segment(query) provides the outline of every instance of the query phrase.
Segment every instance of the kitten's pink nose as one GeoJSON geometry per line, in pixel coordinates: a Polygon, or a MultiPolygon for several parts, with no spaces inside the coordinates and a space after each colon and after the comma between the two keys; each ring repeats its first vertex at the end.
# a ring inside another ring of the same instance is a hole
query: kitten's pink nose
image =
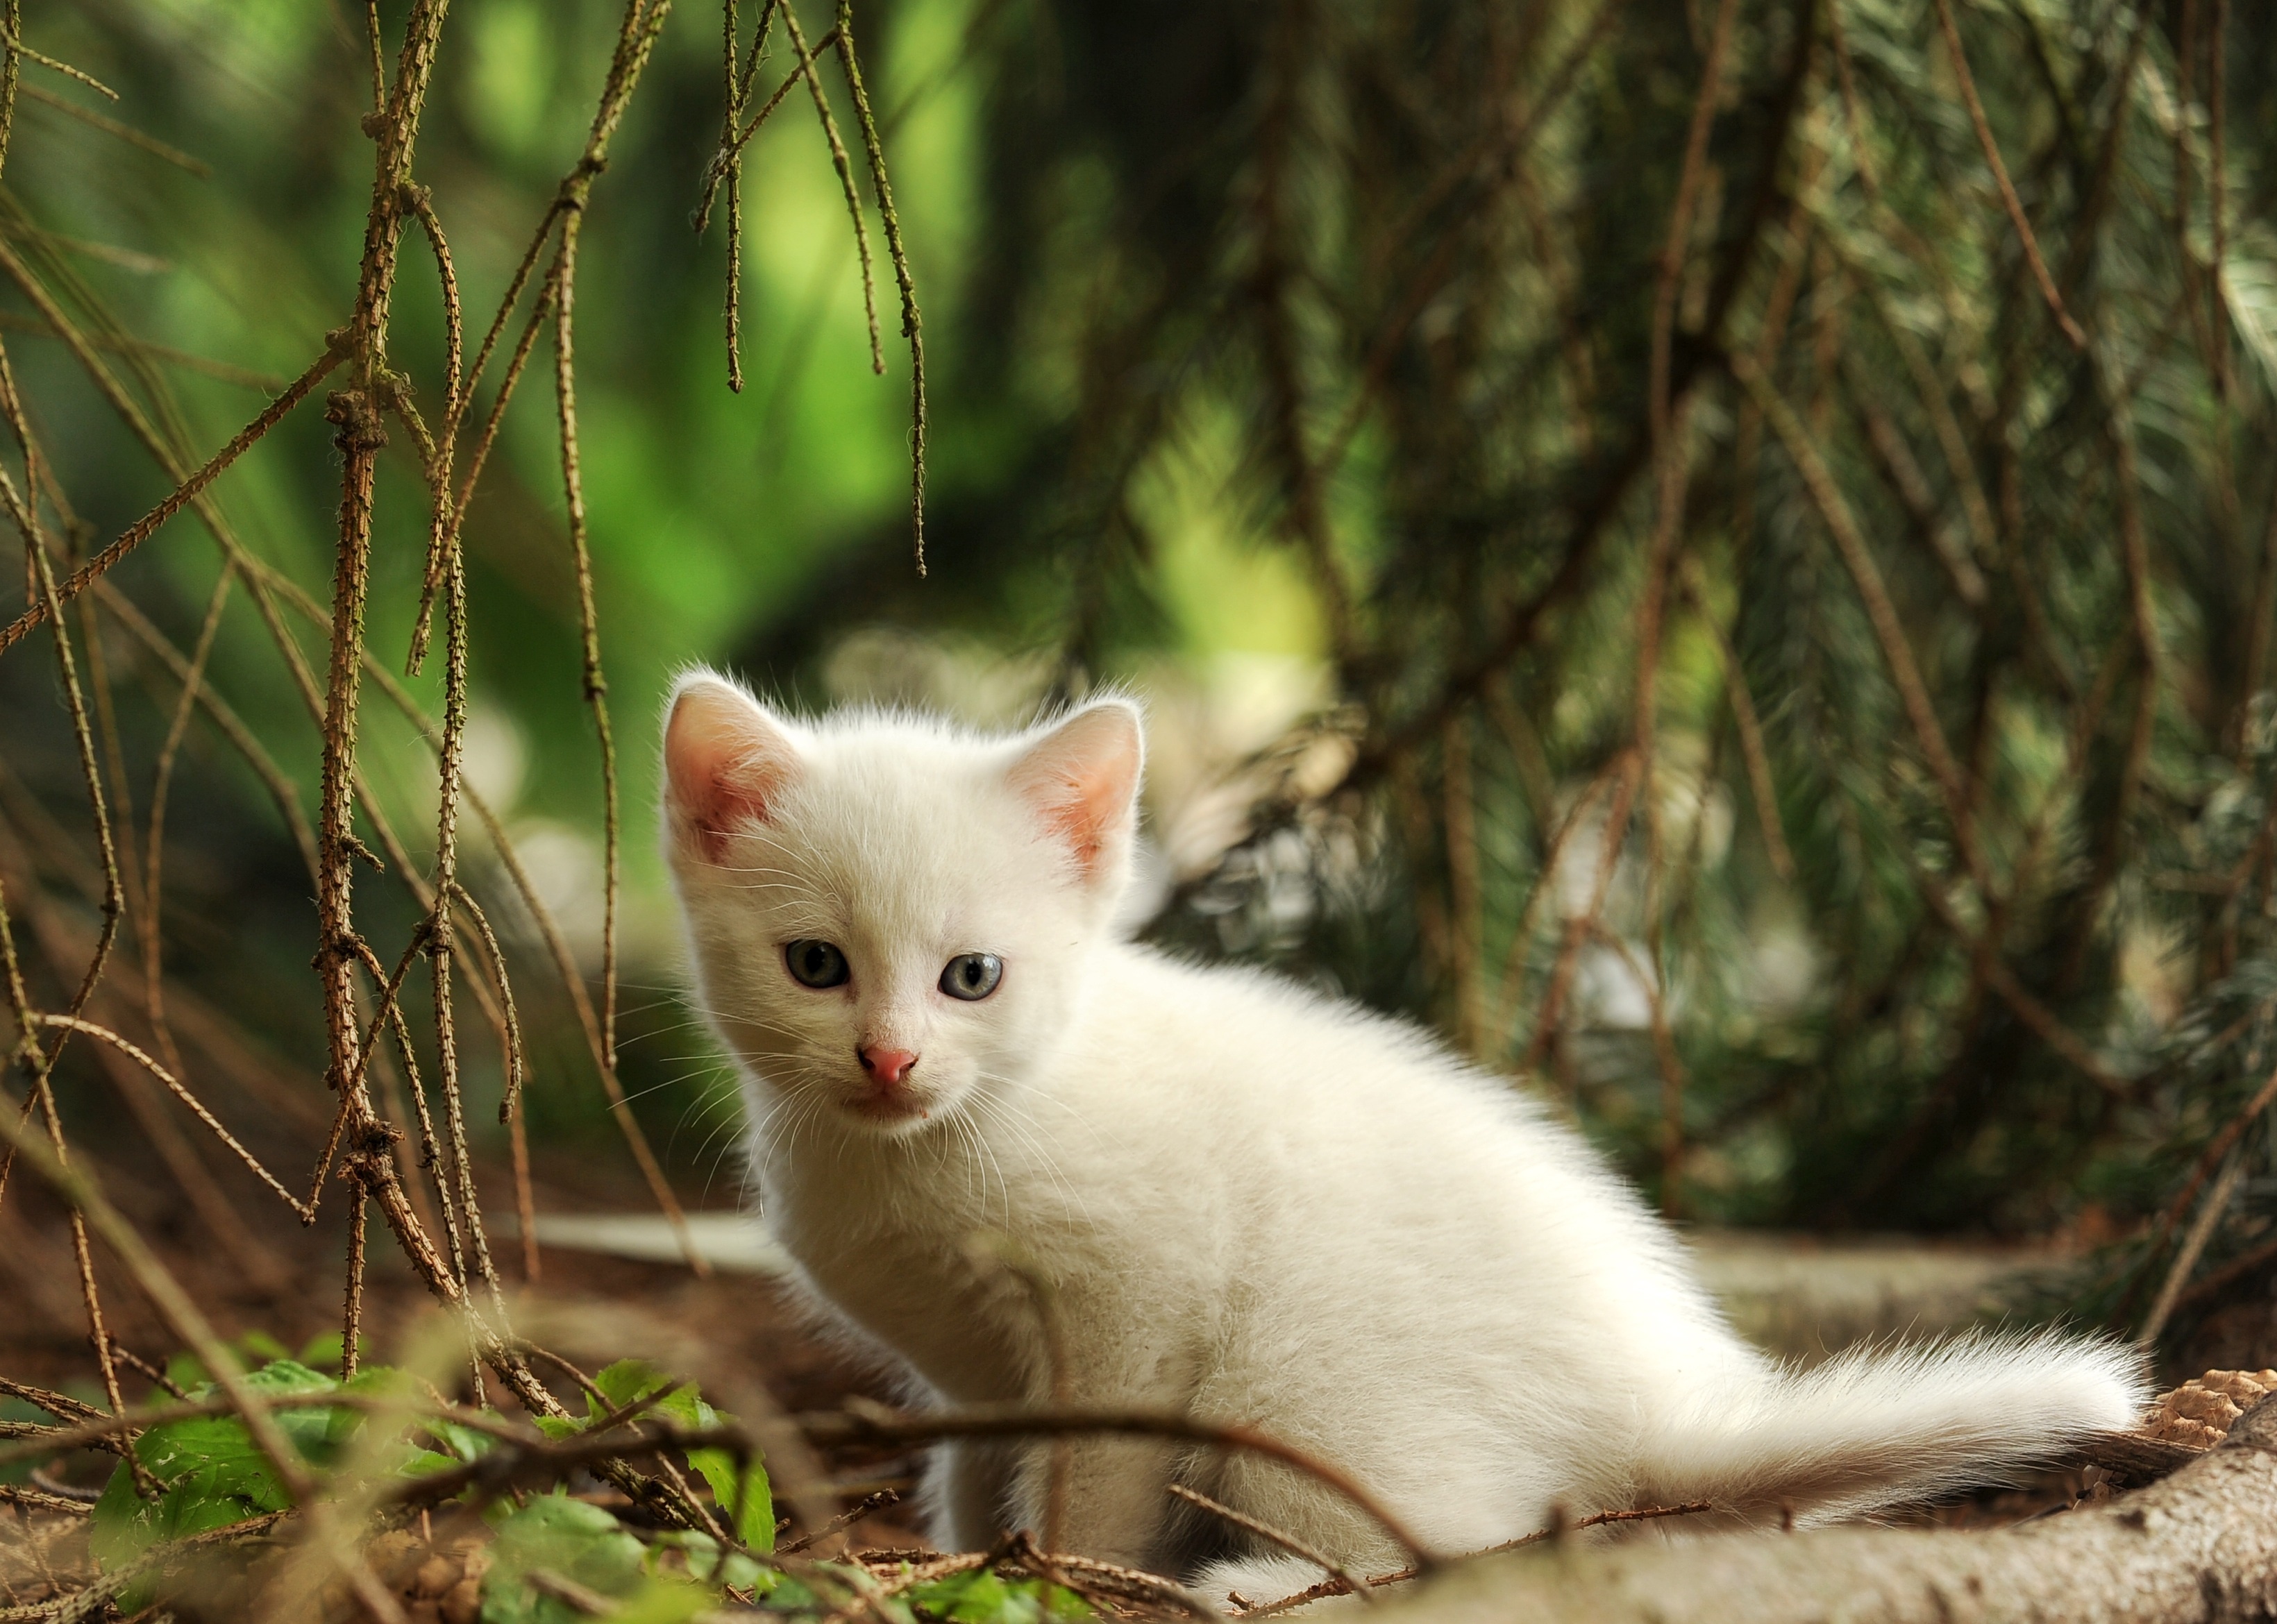
{"type": "Polygon", "coordinates": [[[857,1052],[864,1071],[880,1082],[889,1086],[902,1083],[918,1059],[915,1052],[865,1044],[858,1046],[857,1052]]]}

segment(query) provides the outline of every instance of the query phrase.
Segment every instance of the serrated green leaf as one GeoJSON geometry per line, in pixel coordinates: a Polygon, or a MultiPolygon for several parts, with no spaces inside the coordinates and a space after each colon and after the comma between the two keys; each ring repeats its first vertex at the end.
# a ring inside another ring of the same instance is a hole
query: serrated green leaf
{"type": "MultiPolygon", "coordinates": [[[[753,1550],[772,1551],[775,1537],[775,1513],[769,1478],[756,1451],[740,1477],[733,1451],[700,1447],[688,1452],[689,1463],[706,1482],[716,1503],[734,1518],[736,1540],[753,1550]]],[[[609,1365],[595,1377],[594,1385],[607,1401],[608,1411],[589,1393],[587,1424],[657,1393],[673,1379],[647,1361],[628,1358],[609,1365]]],[[[656,1401],[655,1411],[692,1430],[704,1430],[732,1423],[734,1418],[707,1402],[694,1385],[682,1384],[656,1401]]],[[[567,1436],[541,1419],[538,1424],[554,1437],[567,1436]]],[[[569,1424],[567,1430],[583,1430],[582,1425],[569,1424]]]]}
{"type": "MultiPolygon", "coordinates": [[[[155,1502],[145,1502],[135,1493],[131,1470],[120,1461],[97,1506],[89,1539],[99,1561],[110,1567],[131,1559],[151,1544],[225,1526],[287,1506],[289,1500],[273,1466],[255,1445],[242,1420],[232,1415],[193,1418],[148,1429],[136,1440],[135,1455],[165,1490],[155,1502]]],[[[314,1464],[329,1463],[362,1423],[361,1414],[343,1407],[275,1411],[275,1422],[299,1454],[314,1464]]],[[[257,1395],[272,1399],[337,1390],[337,1381],[292,1360],[275,1360],[243,1377],[245,1386],[257,1395]]],[[[193,1399],[210,1398],[217,1390],[209,1384],[190,1390],[193,1399]]]]}
{"type": "Polygon", "coordinates": [[[525,1581],[533,1569],[556,1573],[608,1597],[628,1597],[639,1589],[644,1577],[644,1546],[605,1510],[557,1491],[535,1498],[499,1522],[491,1565],[482,1582],[484,1624],[575,1624],[577,1615],[556,1599],[535,1591],[525,1581]]]}
{"type": "Polygon", "coordinates": [[[606,1409],[590,1393],[586,1396],[590,1419],[598,1419],[609,1410],[621,1409],[664,1386],[670,1378],[648,1362],[637,1359],[624,1359],[606,1366],[593,1377],[593,1385],[606,1401],[606,1409]]]}
{"type": "Polygon", "coordinates": [[[689,1463],[704,1477],[718,1506],[733,1518],[737,1540],[745,1546],[760,1551],[773,1551],[775,1539],[775,1514],[768,1476],[756,1452],[749,1458],[739,1484],[735,1455],[728,1450],[701,1447],[686,1452],[689,1463]]]}

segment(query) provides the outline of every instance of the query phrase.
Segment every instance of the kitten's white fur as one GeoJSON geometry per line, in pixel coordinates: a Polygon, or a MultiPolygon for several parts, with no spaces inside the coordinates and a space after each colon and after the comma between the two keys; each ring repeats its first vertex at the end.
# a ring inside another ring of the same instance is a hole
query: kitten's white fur
{"type": "MultiPolygon", "coordinates": [[[[768,1222],[829,1314],[906,1365],[922,1395],[946,1403],[1046,1399],[1051,1377],[1032,1300],[971,1250],[976,1232],[994,1232],[1055,1290],[1075,1402],[1155,1406],[1255,1424],[1362,1480],[1441,1552],[1475,1550],[1542,1527],[1554,1514],[1707,1499],[1734,1518],[1826,1521],[1999,1475],[2089,1432],[2131,1425],[2144,1396],[2137,1358],[2113,1342],[2003,1335],[1840,1357],[1806,1374],[1778,1368],[1732,1334],[1672,1236],[1573,1132],[1419,1031],[1250,970],[1190,966],[1117,938],[1109,924],[1130,866],[1143,736],[1136,708],[1109,699],[1017,738],[977,738],[933,721],[858,711],[798,724],[707,672],[679,684],[668,729],[665,841],[684,907],[702,1006],[739,1064],[752,1113],[750,1156],[768,1222]],[[790,978],[783,945],[809,937],[844,949],[851,981],[818,991],[790,978]],[[960,1003],[935,985],[952,956],[993,952],[1006,968],[992,998],[960,1003]],[[880,1090],[857,1056],[864,1042],[918,1053],[903,1091],[880,1090]]],[[[1080,1440],[1070,1446],[1064,1543],[1079,1552],[1142,1566],[1192,1558],[1199,1531],[1165,1489],[1184,1481],[1366,1570],[1397,1565],[1382,1531],[1320,1484],[1273,1463],[1131,1439],[1080,1440]]],[[[949,1550],[984,1548],[1001,1528],[1041,1524],[1042,1450],[950,1445],[937,1452],[928,1484],[933,1536],[949,1550]]],[[[1263,1600],[1318,1579],[1303,1562],[1222,1543],[1202,1582],[1263,1600]]]]}

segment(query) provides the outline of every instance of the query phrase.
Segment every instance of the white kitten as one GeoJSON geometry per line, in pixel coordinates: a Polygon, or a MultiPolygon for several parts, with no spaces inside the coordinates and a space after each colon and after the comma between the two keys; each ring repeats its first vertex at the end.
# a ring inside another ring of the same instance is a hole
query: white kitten
{"type": "MultiPolygon", "coordinates": [[[[932,721],[853,712],[804,725],[773,714],[725,679],[697,673],[678,685],[666,733],[666,841],[689,927],[702,1005],[741,1068],[752,1114],[751,1157],[768,1221],[822,1305],[909,1368],[922,1395],[943,1404],[1047,1399],[1052,1377],[1032,1301],[970,1252],[976,1232],[995,1231],[1055,1288],[1075,1402],[1156,1406],[1255,1425],[1350,1472],[1444,1553],[1478,1549],[1542,1527],[1551,1515],[1707,1499],[1738,1518],[1825,1521],[1999,1475],[2090,1432],[2132,1424],[2144,1395],[2136,1357],[2116,1344],[2045,1337],[1968,1338],[1930,1349],[1843,1356],[1805,1375],[1780,1369],[1740,1341],[1694,1280],[1679,1245],[1573,1134],[1420,1032],[1249,970],[1189,966],[1116,938],[1109,925],[1131,861],[1143,745],[1137,709],[1110,699],[1018,738],[978,738],[932,721]]],[[[1123,1438],[1070,1446],[1064,1542],[1071,1550],[1136,1566],[1208,1566],[1202,1582],[1263,1600],[1311,1584],[1318,1572],[1198,1525],[1165,1491],[1183,1481],[1371,1572],[1398,1564],[1382,1530],[1319,1484],[1274,1463],[1123,1438]]],[[[1040,1527],[1042,1449],[954,1445],[938,1452],[928,1483],[934,1537],[951,1551],[984,1548],[1003,1527],[1040,1527]]]]}

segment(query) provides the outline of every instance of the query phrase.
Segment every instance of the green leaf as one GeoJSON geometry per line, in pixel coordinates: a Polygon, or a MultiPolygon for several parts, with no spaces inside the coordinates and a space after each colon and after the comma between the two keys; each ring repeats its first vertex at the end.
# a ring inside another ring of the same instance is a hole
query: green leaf
{"type": "Polygon", "coordinates": [[[609,1410],[621,1409],[666,1385],[670,1377],[646,1361],[628,1358],[610,1364],[593,1377],[594,1385],[607,1401],[606,1411],[589,1393],[587,1399],[589,1419],[598,1419],[609,1410]]]}
{"type": "Polygon", "coordinates": [[[622,1608],[612,1616],[613,1624],[683,1624],[715,1608],[718,1598],[706,1589],[669,1577],[647,1579],[622,1608]]]}
{"type": "Polygon", "coordinates": [[[1072,1591],[1036,1578],[1009,1580],[991,1570],[979,1569],[915,1585],[905,1593],[911,1603],[927,1614],[952,1624],[1040,1624],[1046,1620],[1076,1620],[1092,1616],[1091,1605],[1072,1591]]]}
{"type": "MultiPolygon", "coordinates": [[[[39,1425],[54,1425],[57,1418],[21,1399],[9,1397],[0,1400],[0,1422],[26,1423],[39,1425]]],[[[0,1484],[23,1484],[28,1482],[30,1473],[39,1462],[27,1460],[0,1467],[0,1484]]]]}
{"type": "MultiPolygon", "coordinates": [[[[704,1479],[720,1507],[734,1518],[735,1539],[750,1549],[773,1551],[775,1537],[775,1513],[769,1478],[756,1451],[739,1477],[734,1452],[720,1448],[698,1448],[687,1451],[689,1465],[704,1479]]],[[[595,1377],[594,1385],[607,1401],[607,1411],[589,1393],[587,1425],[658,1392],[672,1380],[667,1374],[644,1361],[629,1358],[609,1365],[595,1377]]],[[[682,1385],[658,1400],[653,1408],[659,1413],[694,1430],[732,1423],[734,1417],[713,1408],[692,1385],[682,1385]]],[[[567,1435],[554,1431],[542,1418],[538,1424],[554,1437],[567,1435]]]]}
{"type": "MultiPolygon", "coordinates": [[[[225,1526],[287,1506],[288,1499],[271,1463],[255,1446],[243,1422],[234,1415],[191,1418],[148,1429],[136,1440],[135,1456],[165,1490],[155,1503],[146,1503],[136,1494],[130,1468],[121,1461],[97,1505],[89,1542],[99,1561],[110,1567],[132,1559],[151,1544],[225,1526]]],[[[362,1420],[354,1411],[325,1407],[275,1412],[275,1421],[298,1453],[313,1463],[328,1463],[362,1420]]],[[[260,1396],[278,1398],[337,1390],[337,1381],[290,1360],[277,1360],[244,1377],[245,1386],[260,1396]]],[[[191,1390],[193,1399],[209,1399],[217,1389],[209,1384],[191,1390]]]]}
{"type": "Polygon", "coordinates": [[[526,1582],[529,1573],[539,1569],[556,1574],[609,1597],[628,1596],[640,1588],[644,1578],[644,1545],[606,1511],[558,1491],[536,1498],[499,1522],[491,1566],[482,1582],[484,1624],[575,1624],[579,1616],[560,1601],[534,1590],[526,1582]]]}
{"type": "Polygon", "coordinates": [[[704,1448],[687,1451],[688,1462],[704,1477],[720,1509],[733,1517],[736,1540],[753,1550],[772,1551],[775,1542],[775,1516],[768,1476],[756,1452],[750,1456],[739,1484],[735,1453],[724,1449],[704,1448]]]}
{"type": "MultiPolygon", "coordinates": [[[[299,1363],[331,1374],[339,1371],[342,1364],[344,1337],[341,1332],[334,1331],[320,1334],[309,1339],[294,1357],[299,1363]]],[[[369,1339],[360,1336],[358,1339],[360,1377],[372,1368],[367,1362],[371,1348],[369,1339]]]]}
{"type": "Polygon", "coordinates": [[[292,1361],[291,1352],[274,1336],[256,1329],[246,1332],[238,1339],[237,1349],[248,1362],[268,1363],[292,1361]]]}

